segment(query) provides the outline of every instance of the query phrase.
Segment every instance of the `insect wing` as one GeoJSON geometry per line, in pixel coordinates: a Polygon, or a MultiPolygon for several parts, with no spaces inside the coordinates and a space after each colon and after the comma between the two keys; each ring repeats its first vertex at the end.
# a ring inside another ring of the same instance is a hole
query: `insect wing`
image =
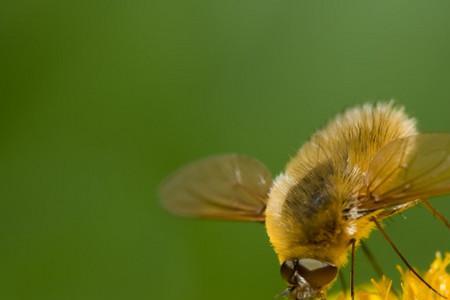
{"type": "Polygon", "coordinates": [[[359,208],[363,210],[393,209],[408,205],[417,200],[439,195],[450,192],[450,134],[422,134],[396,140],[383,147],[376,155],[371,163],[367,174],[366,191],[364,191],[366,197],[360,201],[359,208]]]}
{"type": "Polygon", "coordinates": [[[215,156],[198,161],[181,168],[165,181],[160,188],[160,194],[164,207],[169,211],[180,216],[211,218],[233,220],[264,221],[264,211],[266,206],[267,196],[272,183],[271,174],[261,162],[247,156],[234,154],[215,156]]]}

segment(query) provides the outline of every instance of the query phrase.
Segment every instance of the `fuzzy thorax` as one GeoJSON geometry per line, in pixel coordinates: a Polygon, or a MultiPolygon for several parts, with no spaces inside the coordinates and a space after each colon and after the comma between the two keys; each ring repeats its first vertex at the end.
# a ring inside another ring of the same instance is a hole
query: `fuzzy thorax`
{"type": "Polygon", "coordinates": [[[402,108],[395,107],[391,102],[386,104],[366,105],[348,110],[334,119],[323,129],[315,133],[312,137],[298,152],[287,165],[285,172],[276,178],[270,192],[266,213],[266,228],[272,244],[281,262],[287,259],[307,257],[329,262],[339,266],[345,264],[351,239],[357,240],[367,237],[372,229],[372,225],[368,218],[361,218],[360,213],[356,208],[355,201],[358,201],[358,193],[364,186],[369,163],[381,147],[396,139],[416,134],[415,121],[407,117],[402,108]]]}

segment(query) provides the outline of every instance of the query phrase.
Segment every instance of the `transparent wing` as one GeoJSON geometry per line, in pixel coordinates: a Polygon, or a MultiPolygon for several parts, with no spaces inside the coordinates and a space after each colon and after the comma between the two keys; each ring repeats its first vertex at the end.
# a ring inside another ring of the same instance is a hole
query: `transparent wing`
{"type": "Polygon", "coordinates": [[[380,150],[370,164],[366,179],[366,189],[362,193],[364,195],[358,205],[359,210],[372,211],[383,209],[395,210],[409,207],[417,200],[439,195],[450,192],[450,134],[420,134],[391,142],[380,150]]]}
{"type": "Polygon", "coordinates": [[[230,154],[207,158],[190,164],[177,171],[162,184],[160,190],[163,206],[169,211],[180,216],[212,218],[234,220],[264,221],[264,211],[266,206],[267,196],[272,183],[271,174],[263,164],[252,158],[242,155],[230,154]]]}

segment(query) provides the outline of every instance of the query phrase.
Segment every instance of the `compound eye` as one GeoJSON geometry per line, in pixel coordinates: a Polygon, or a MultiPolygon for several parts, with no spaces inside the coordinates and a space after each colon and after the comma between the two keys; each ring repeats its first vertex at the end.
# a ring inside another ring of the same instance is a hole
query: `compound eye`
{"type": "Polygon", "coordinates": [[[318,289],[323,287],[327,285],[333,281],[337,275],[338,269],[337,267],[331,264],[326,262],[322,262],[317,260],[308,258],[297,260],[297,264],[295,268],[298,274],[302,277],[313,287],[318,289]]]}
{"type": "Polygon", "coordinates": [[[280,268],[280,273],[283,279],[290,284],[295,284],[294,275],[296,270],[296,266],[297,266],[296,260],[288,260],[284,261],[280,268]]]}

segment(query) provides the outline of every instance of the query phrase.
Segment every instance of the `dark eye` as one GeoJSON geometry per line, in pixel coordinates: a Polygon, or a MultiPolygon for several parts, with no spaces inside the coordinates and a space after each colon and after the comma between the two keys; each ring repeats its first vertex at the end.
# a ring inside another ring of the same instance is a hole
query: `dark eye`
{"type": "Polygon", "coordinates": [[[296,260],[287,260],[281,265],[280,270],[280,272],[283,279],[290,284],[294,284],[296,283],[293,277],[293,276],[295,272],[296,264],[297,266],[296,260]]]}
{"type": "Polygon", "coordinates": [[[335,279],[338,269],[337,267],[329,263],[323,262],[313,259],[308,258],[304,258],[297,261],[296,269],[297,273],[307,281],[311,286],[315,288],[319,288],[323,287],[328,284],[335,279]]]}

